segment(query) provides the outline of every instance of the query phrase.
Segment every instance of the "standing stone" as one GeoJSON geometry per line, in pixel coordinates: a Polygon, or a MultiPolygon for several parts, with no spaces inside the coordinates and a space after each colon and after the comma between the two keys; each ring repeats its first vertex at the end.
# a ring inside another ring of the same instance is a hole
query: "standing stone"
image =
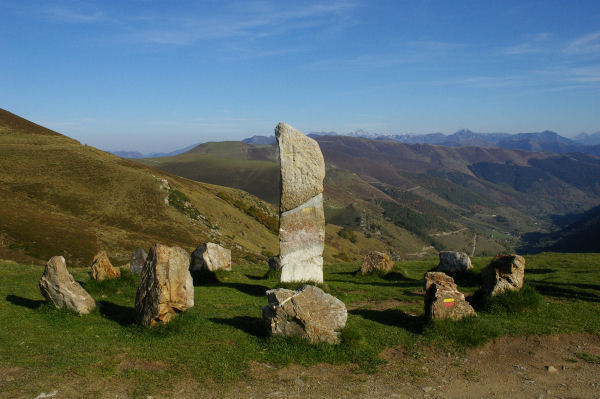
{"type": "Polygon", "coordinates": [[[439,254],[439,263],[437,267],[437,271],[447,273],[453,274],[458,273],[465,272],[473,268],[469,257],[466,253],[462,252],[446,251],[441,251],[439,254]]]}
{"type": "Polygon", "coordinates": [[[325,232],[325,223],[323,203],[323,181],[325,174],[325,163],[318,143],[285,123],[280,122],[275,129],[275,133],[279,148],[281,183],[279,244],[282,269],[281,282],[299,282],[304,281],[323,282],[323,255],[325,232]]]}
{"type": "Polygon", "coordinates": [[[138,322],[144,326],[152,326],[158,324],[165,324],[172,320],[177,314],[194,306],[194,292],[193,281],[189,271],[190,257],[184,249],[177,247],[170,247],[156,243],[150,250],[142,274],[142,279],[136,295],[135,304],[138,322]]]}
{"type": "Polygon", "coordinates": [[[482,283],[483,288],[489,296],[493,296],[509,290],[517,291],[521,289],[524,281],[525,265],[525,260],[522,256],[511,254],[513,255],[496,255],[490,263],[481,271],[482,283]]]}
{"type": "Polygon", "coordinates": [[[268,306],[263,307],[263,318],[272,334],[286,336],[297,336],[308,339],[313,343],[323,342],[331,344],[339,343],[340,330],[344,329],[347,318],[347,309],[342,301],[324,292],[320,288],[310,285],[305,285],[296,291],[280,288],[267,291],[268,306]]]}
{"type": "Polygon", "coordinates": [[[55,256],[50,259],[46,265],[45,270],[39,282],[39,287],[42,295],[57,308],[61,309],[65,307],[79,314],[89,314],[95,307],[95,302],[91,296],[73,278],[66,268],[66,263],[64,257],[60,256],[55,256]]]}
{"type": "Polygon", "coordinates": [[[205,243],[196,248],[192,254],[190,269],[191,272],[207,271],[213,272],[217,270],[222,270],[231,271],[231,250],[224,248],[217,244],[213,243],[205,243]]]}
{"type": "Polygon", "coordinates": [[[433,320],[448,319],[459,320],[467,316],[476,315],[475,311],[469,303],[465,299],[465,295],[458,291],[457,285],[454,282],[453,278],[441,272],[428,272],[425,277],[425,314],[428,319],[433,320]]]}
{"type": "Polygon", "coordinates": [[[137,248],[132,254],[130,262],[130,272],[133,274],[141,275],[147,256],[147,254],[145,250],[141,248],[137,248]]]}
{"type": "Polygon", "coordinates": [[[393,269],[394,265],[394,261],[385,253],[376,251],[372,251],[365,256],[361,268],[361,273],[364,275],[369,274],[375,272],[385,273],[389,273],[393,269]]]}
{"type": "Polygon", "coordinates": [[[106,279],[115,279],[120,277],[120,269],[113,267],[105,251],[101,251],[97,253],[93,260],[91,268],[91,275],[93,279],[98,281],[102,281],[106,279]]]}

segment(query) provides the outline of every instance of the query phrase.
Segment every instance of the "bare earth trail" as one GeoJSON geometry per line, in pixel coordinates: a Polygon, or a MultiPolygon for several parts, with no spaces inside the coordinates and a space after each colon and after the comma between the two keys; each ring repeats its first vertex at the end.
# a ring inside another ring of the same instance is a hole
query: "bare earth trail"
{"type": "MultiPolygon", "coordinates": [[[[161,394],[147,392],[140,397],[165,398],[366,398],[594,398],[600,398],[600,364],[586,362],[575,355],[585,353],[600,356],[600,337],[588,334],[566,335],[515,337],[503,337],[477,348],[459,354],[441,353],[426,348],[420,352],[408,351],[404,348],[389,348],[380,355],[387,361],[373,374],[362,372],[354,366],[340,366],[321,364],[310,367],[294,365],[279,368],[269,364],[253,363],[249,370],[250,378],[230,385],[220,385],[210,381],[197,381],[190,376],[175,382],[173,391],[161,394]],[[553,366],[557,371],[548,371],[547,366],[553,366]]],[[[73,378],[67,383],[47,387],[50,394],[56,391],[55,398],[76,398],[90,390],[106,398],[129,398],[126,392],[129,387],[100,380],[91,383],[73,378]]],[[[23,378],[22,370],[6,369],[0,373],[0,387],[4,379],[12,380],[23,378]]]]}

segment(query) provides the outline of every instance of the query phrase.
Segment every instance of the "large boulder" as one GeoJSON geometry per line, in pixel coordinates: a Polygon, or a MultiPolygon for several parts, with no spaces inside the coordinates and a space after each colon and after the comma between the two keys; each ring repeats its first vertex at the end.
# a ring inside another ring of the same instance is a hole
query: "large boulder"
{"type": "Polygon", "coordinates": [[[65,307],[79,314],[88,314],[94,309],[96,305],[94,300],[73,278],[66,268],[66,263],[64,257],[60,256],[54,256],[47,263],[43,274],[39,282],[39,287],[42,295],[57,308],[61,309],[65,307]]]}
{"type": "Polygon", "coordinates": [[[152,326],[158,324],[165,324],[172,320],[177,314],[194,306],[194,290],[193,281],[189,271],[190,257],[184,249],[177,247],[170,247],[156,243],[150,250],[142,274],[142,279],[137,291],[135,302],[136,313],[138,322],[144,326],[152,326]]]}
{"type": "Polygon", "coordinates": [[[325,163],[318,143],[287,124],[280,122],[275,129],[279,150],[281,180],[279,241],[282,269],[281,282],[323,281],[323,255],[325,232],[325,223],[323,203],[323,181],[325,174],[325,163]]]}
{"type": "Polygon", "coordinates": [[[364,257],[363,262],[361,268],[361,273],[364,275],[376,272],[385,274],[390,272],[394,266],[394,262],[386,253],[376,251],[372,251],[364,257]]]}
{"type": "Polygon", "coordinates": [[[190,269],[191,273],[205,271],[214,272],[218,270],[222,270],[231,271],[231,250],[224,248],[217,244],[213,243],[206,243],[197,247],[192,254],[191,258],[190,269]]]}
{"type": "Polygon", "coordinates": [[[319,288],[311,285],[305,285],[296,291],[280,288],[267,291],[268,306],[263,307],[263,318],[272,334],[286,336],[297,336],[308,339],[313,343],[323,342],[336,345],[340,340],[340,332],[345,326],[347,318],[347,311],[343,302],[325,292],[319,288]]]}
{"type": "Polygon", "coordinates": [[[520,290],[523,286],[525,270],[525,259],[521,256],[513,254],[511,255],[496,255],[490,263],[483,269],[481,273],[483,290],[491,297],[509,290],[516,291],[520,290]]]}
{"type": "Polygon", "coordinates": [[[441,251],[439,254],[439,263],[437,267],[437,271],[440,272],[453,274],[465,272],[473,268],[469,257],[466,253],[462,252],[448,251],[441,251]]]}
{"type": "Polygon", "coordinates": [[[475,311],[472,307],[466,300],[464,294],[458,291],[458,287],[454,282],[453,278],[441,272],[428,272],[425,276],[425,314],[428,319],[435,320],[448,319],[459,320],[467,316],[476,315],[475,311]]]}
{"type": "Polygon", "coordinates": [[[106,279],[115,279],[120,277],[120,269],[113,267],[105,251],[101,251],[97,253],[93,260],[91,268],[91,275],[93,279],[98,281],[102,281],[106,279]]]}
{"type": "Polygon", "coordinates": [[[130,272],[133,274],[141,275],[147,256],[147,254],[145,250],[141,248],[137,248],[132,254],[130,261],[130,272]]]}

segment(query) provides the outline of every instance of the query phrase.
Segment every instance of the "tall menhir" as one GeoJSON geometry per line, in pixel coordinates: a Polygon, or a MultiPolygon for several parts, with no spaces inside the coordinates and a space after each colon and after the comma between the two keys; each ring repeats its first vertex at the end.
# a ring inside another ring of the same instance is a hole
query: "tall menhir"
{"type": "Polygon", "coordinates": [[[281,282],[323,282],[323,255],[325,232],[325,223],[323,203],[323,180],[325,176],[325,166],[323,157],[318,143],[287,124],[281,122],[274,128],[279,148],[281,182],[280,193],[280,212],[279,249],[282,268],[281,282]]]}

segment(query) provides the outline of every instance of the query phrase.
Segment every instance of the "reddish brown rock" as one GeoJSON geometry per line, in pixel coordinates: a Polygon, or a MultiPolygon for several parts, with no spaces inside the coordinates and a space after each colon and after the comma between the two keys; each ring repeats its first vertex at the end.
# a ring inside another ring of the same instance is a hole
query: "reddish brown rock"
{"type": "Polygon", "coordinates": [[[91,268],[91,275],[93,279],[98,281],[102,281],[106,279],[115,279],[120,277],[120,269],[113,267],[105,251],[100,251],[94,258],[91,268]]]}
{"type": "Polygon", "coordinates": [[[43,296],[57,308],[61,309],[65,307],[79,314],[89,314],[95,307],[95,302],[91,296],[73,278],[66,268],[66,263],[64,257],[60,256],[55,256],[50,259],[46,265],[44,273],[39,282],[39,287],[43,296]]]}
{"type": "Polygon", "coordinates": [[[493,296],[509,290],[516,291],[520,290],[523,286],[525,270],[525,259],[521,256],[513,254],[511,255],[496,255],[492,261],[483,269],[481,273],[483,289],[488,295],[493,296]]]}
{"type": "Polygon", "coordinates": [[[385,253],[376,251],[372,251],[365,256],[361,268],[361,273],[364,275],[376,272],[384,274],[389,273],[393,269],[394,265],[394,261],[385,253]]]}
{"type": "Polygon", "coordinates": [[[475,311],[469,303],[465,299],[465,295],[458,291],[457,285],[454,282],[453,278],[441,272],[428,272],[425,277],[425,313],[426,317],[432,320],[448,319],[459,320],[467,316],[477,315],[475,311]]]}

